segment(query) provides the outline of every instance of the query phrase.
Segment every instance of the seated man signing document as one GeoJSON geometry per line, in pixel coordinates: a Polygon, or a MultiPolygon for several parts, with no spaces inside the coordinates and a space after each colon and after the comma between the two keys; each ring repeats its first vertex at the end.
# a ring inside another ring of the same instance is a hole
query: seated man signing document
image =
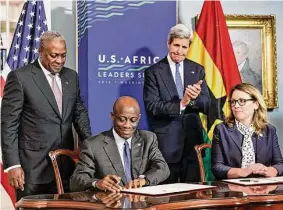
{"type": "Polygon", "coordinates": [[[155,134],[149,131],[140,130],[136,130],[140,119],[140,108],[138,103],[134,98],[127,96],[122,96],[114,104],[111,118],[113,122],[113,128],[98,135],[89,138],[84,141],[81,147],[81,151],[78,164],[71,178],[71,191],[82,191],[93,188],[115,192],[119,192],[123,187],[130,188],[134,188],[141,187],[145,185],[156,185],[166,179],[170,174],[168,166],[163,157],[158,147],[157,139],[155,134]]]}

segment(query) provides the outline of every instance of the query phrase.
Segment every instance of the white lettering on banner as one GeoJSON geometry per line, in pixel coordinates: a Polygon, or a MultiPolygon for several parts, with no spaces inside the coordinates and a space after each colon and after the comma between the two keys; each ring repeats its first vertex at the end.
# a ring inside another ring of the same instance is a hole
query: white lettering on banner
{"type": "Polygon", "coordinates": [[[127,64],[146,65],[150,65],[156,63],[160,58],[157,56],[130,56],[122,57],[118,58],[118,56],[114,54],[108,55],[108,56],[105,54],[99,54],[98,57],[98,62],[101,63],[106,64],[104,63],[119,64],[127,64]]]}
{"type": "Polygon", "coordinates": [[[159,56],[140,56],[136,55],[130,56],[119,56],[115,54],[102,54],[104,53],[98,55],[97,80],[99,84],[129,84],[142,85],[144,77],[144,70],[153,64],[159,61],[159,56]]]}

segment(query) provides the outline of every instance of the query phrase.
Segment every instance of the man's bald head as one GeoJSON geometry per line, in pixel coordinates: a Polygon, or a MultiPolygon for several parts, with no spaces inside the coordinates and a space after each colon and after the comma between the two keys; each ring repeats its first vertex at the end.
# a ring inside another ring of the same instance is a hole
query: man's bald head
{"type": "Polygon", "coordinates": [[[138,102],[133,98],[129,96],[123,96],[116,100],[116,101],[113,106],[113,111],[111,114],[111,118],[113,122],[113,126],[116,132],[120,137],[124,139],[128,139],[132,137],[137,128],[139,122],[140,116],[140,108],[138,102]]]}
{"type": "Polygon", "coordinates": [[[121,110],[125,107],[131,107],[135,109],[137,114],[140,114],[140,108],[138,103],[136,99],[132,97],[128,96],[123,96],[119,98],[115,101],[115,102],[113,106],[113,113],[115,114],[121,112],[121,110]]]}

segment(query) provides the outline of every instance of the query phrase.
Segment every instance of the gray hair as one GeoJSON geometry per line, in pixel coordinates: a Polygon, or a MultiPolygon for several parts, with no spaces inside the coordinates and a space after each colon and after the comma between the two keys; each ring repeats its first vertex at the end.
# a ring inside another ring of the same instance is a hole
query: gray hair
{"type": "Polygon", "coordinates": [[[59,32],[53,31],[48,31],[44,32],[40,37],[39,44],[39,51],[41,51],[45,48],[48,43],[57,38],[59,38],[60,39],[66,43],[66,42],[64,38],[59,32]]]}
{"type": "Polygon", "coordinates": [[[174,26],[170,29],[168,36],[168,42],[170,45],[175,38],[186,39],[191,39],[192,34],[192,30],[183,24],[178,24],[174,26]]]}
{"type": "Polygon", "coordinates": [[[232,45],[233,45],[233,48],[237,47],[241,47],[242,50],[245,55],[247,55],[249,51],[249,49],[246,43],[242,41],[234,41],[232,45]]]}

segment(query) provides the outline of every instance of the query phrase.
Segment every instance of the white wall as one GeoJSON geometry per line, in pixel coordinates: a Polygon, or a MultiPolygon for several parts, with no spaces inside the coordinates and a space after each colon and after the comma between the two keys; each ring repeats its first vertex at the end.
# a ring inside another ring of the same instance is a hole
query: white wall
{"type": "Polygon", "coordinates": [[[66,40],[67,44],[67,59],[66,64],[65,66],[70,68],[76,70],[76,16],[76,1],[70,1],[66,0],[64,1],[50,0],[51,20],[51,29],[59,32],[63,35],[66,40]]]}

